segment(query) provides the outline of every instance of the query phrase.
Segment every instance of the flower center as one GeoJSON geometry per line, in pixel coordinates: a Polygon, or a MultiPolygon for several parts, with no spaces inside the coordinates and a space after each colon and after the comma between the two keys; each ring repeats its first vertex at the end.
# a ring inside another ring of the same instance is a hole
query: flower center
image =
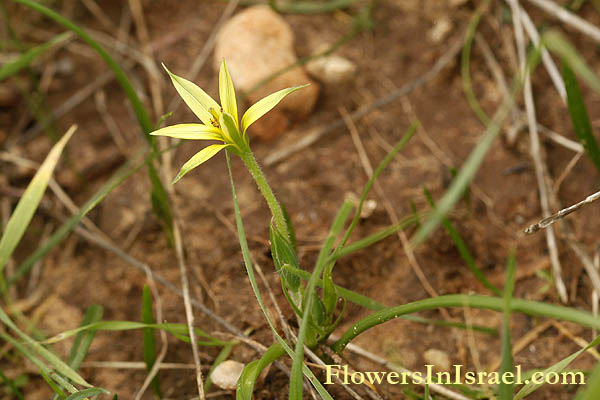
{"type": "MultiPolygon", "coordinates": [[[[208,112],[209,111],[211,113],[212,117],[210,121],[213,127],[218,128],[220,129],[219,116],[218,111],[213,108],[209,108],[208,112]]],[[[222,114],[223,110],[221,107],[221,112],[222,114]]]]}

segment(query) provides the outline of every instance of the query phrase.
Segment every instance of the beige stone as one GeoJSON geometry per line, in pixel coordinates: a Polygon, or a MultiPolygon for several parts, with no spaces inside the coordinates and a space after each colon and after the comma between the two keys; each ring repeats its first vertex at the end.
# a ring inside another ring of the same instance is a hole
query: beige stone
{"type": "Polygon", "coordinates": [[[324,83],[333,85],[343,83],[352,80],[356,73],[357,67],[353,62],[343,57],[336,55],[330,55],[315,59],[314,61],[309,62],[306,66],[307,71],[315,78],[324,83]]]}
{"type": "MultiPolygon", "coordinates": [[[[311,85],[288,96],[276,107],[277,112],[285,112],[285,116],[291,123],[306,118],[315,106],[319,92],[319,85],[310,79],[301,67],[297,67],[278,76],[254,91],[250,92],[254,87],[281,70],[295,63],[297,59],[294,49],[294,34],[285,20],[267,6],[254,6],[246,9],[236,15],[223,26],[217,37],[214,55],[214,65],[217,70],[221,62],[225,59],[237,91],[247,93],[248,100],[253,103],[274,92],[289,87],[311,83],[311,85]]],[[[278,123],[264,123],[271,129],[286,129],[289,124],[278,123]]],[[[270,131],[263,136],[276,136],[278,132],[270,131]]],[[[268,113],[264,118],[276,118],[280,120],[282,115],[271,117],[268,113]]],[[[253,126],[250,134],[256,133],[257,129],[253,126]]]]}

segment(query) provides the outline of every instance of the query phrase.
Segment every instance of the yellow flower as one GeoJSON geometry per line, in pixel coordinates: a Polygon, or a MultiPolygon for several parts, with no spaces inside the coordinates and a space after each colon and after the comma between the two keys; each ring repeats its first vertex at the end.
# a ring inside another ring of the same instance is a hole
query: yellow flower
{"type": "Polygon", "coordinates": [[[213,144],[206,147],[197,153],[183,165],[173,182],[175,183],[190,171],[214,156],[220,151],[227,148],[235,154],[239,155],[249,150],[249,140],[246,132],[249,126],[273,108],[285,97],[291,93],[308,85],[287,88],[274,93],[262,99],[250,107],[244,114],[239,123],[236,96],[232,80],[226,66],[224,59],[219,70],[219,92],[221,105],[194,83],[172,73],[163,65],[170,77],[177,91],[186,104],[202,122],[202,124],[180,124],[167,127],[154,131],[151,135],[172,137],[181,139],[202,140],[212,140],[222,142],[222,144],[213,144]]]}

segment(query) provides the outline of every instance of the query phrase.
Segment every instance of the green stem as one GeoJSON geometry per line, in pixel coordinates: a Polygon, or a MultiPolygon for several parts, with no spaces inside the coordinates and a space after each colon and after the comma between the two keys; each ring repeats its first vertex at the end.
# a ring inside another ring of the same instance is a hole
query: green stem
{"type": "Polygon", "coordinates": [[[258,164],[251,150],[249,148],[240,154],[240,157],[245,164],[256,183],[259,189],[266,201],[275,221],[275,223],[280,232],[289,238],[289,233],[282,209],[258,164]]]}

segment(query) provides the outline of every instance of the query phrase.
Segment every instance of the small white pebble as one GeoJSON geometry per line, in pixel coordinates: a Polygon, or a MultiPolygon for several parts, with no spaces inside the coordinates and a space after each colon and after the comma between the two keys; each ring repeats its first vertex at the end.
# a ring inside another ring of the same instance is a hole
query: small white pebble
{"type": "Polygon", "coordinates": [[[225,390],[235,390],[239,378],[245,365],[239,362],[232,360],[227,360],[217,366],[211,375],[211,379],[214,384],[218,387],[225,390]]]}
{"type": "Polygon", "coordinates": [[[311,75],[325,84],[337,84],[349,81],[354,78],[357,68],[356,64],[347,59],[337,55],[330,55],[315,59],[307,64],[306,68],[310,75],[311,75]]]}
{"type": "Polygon", "coordinates": [[[449,371],[451,367],[450,357],[447,353],[441,350],[432,348],[425,351],[423,357],[426,363],[434,366],[434,369],[441,371],[449,371]]]}

